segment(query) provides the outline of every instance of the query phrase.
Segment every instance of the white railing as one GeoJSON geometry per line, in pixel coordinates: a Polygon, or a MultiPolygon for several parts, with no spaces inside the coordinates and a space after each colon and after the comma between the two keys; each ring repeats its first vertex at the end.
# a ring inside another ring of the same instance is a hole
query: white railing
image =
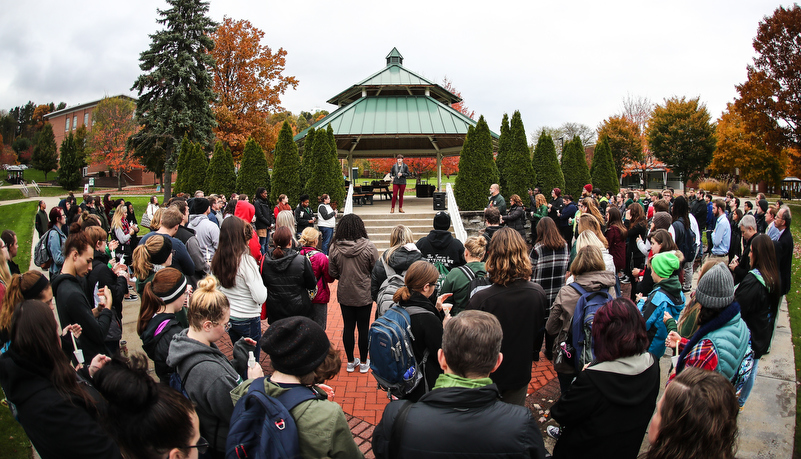
{"type": "Polygon", "coordinates": [[[40,188],[36,182],[32,180],[32,182],[31,182],[37,193],[37,196],[41,194],[41,192],[40,188]]]}
{"type": "Polygon", "coordinates": [[[450,183],[446,183],[446,188],[447,204],[451,218],[452,226],[453,224],[456,239],[464,243],[467,238],[467,234],[465,230],[460,216],[458,207],[455,198],[452,187],[450,183]]]}
{"type": "Polygon", "coordinates": [[[353,199],[354,187],[352,183],[349,186],[348,192],[345,204],[344,211],[344,215],[347,215],[353,212],[353,199]]]}
{"type": "Polygon", "coordinates": [[[21,183],[21,190],[23,194],[26,198],[29,197],[29,191],[23,180],[21,183]]]}

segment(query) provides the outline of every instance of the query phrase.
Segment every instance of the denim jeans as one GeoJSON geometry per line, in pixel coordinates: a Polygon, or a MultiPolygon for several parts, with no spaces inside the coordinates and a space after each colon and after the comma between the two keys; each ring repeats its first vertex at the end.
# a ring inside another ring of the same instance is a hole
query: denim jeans
{"type": "Polygon", "coordinates": [[[256,361],[259,362],[260,354],[260,348],[259,343],[261,336],[261,320],[259,316],[247,319],[237,319],[231,318],[230,323],[231,327],[228,332],[228,333],[233,345],[242,337],[252,338],[256,343],[254,354],[256,361]]]}
{"type": "Polygon", "coordinates": [[[261,249],[261,253],[262,255],[266,253],[268,248],[269,234],[269,232],[267,237],[259,237],[259,242],[261,249]]]}
{"type": "Polygon", "coordinates": [[[754,359],[752,369],[750,376],[746,381],[741,391],[738,401],[740,407],[744,406],[749,396],[755,382],[758,367],[759,359],[754,359]]]}
{"type": "Polygon", "coordinates": [[[333,232],[333,228],[325,227],[320,226],[319,229],[322,234],[321,250],[326,256],[330,252],[328,251],[330,242],[332,238],[333,232]]]}

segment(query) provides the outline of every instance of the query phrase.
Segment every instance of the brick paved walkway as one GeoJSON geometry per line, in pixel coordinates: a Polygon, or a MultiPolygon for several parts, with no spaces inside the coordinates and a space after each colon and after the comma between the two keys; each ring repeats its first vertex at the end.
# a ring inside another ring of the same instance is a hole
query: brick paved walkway
{"type": "MultiPolygon", "coordinates": [[[[368,459],[374,457],[371,448],[371,440],[374,427],[380,420],[388,400],[385,392],[378,390],[375,380],[369,373],[362,374],[357,371],[348,374],[345,368],[347,361],[342,343],[342,334],[343,324],[339,306],[336,300],[336,289],[338,282],[331,284],[331,301],[328,306],[327,334],[336,348],[340,349],[343,362],[341,372],[334,378],[326,383],[335,390],[334,401],[340,404],[347,418],[355,440],[368,459]]],[[[532,394],[544,386],[556,376],[551,363],[542,356],[540,362],[534,362],[532,369],[532,379],[527,393],[532,394]]],[[[230,356],[232,351],[230,340],[226,336],[218,344],[221,350],[230,356]]],[[[273,373],[268,358],[263,351],[260,360],[266,374],[273,373]]],[[[267,321],[262,322],[263,331],[267,329],[267,321]]],[[[355,353],[358,357],[358,343],[355,353]]]]}

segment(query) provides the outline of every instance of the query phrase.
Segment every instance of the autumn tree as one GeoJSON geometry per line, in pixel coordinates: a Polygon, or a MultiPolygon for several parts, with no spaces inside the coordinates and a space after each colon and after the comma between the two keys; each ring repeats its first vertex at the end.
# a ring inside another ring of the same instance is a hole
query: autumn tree
{"type": "Polygon", "coordinates": [[[180,146],[176,164],[176,180],[174,184],[174,189],[176,193],[182,192],[187,193],[189,192],[186,186],[186,181],[187,183],[189,172],[189,159],[193,152],[194,147],[188,139],[188,136],[185,135],[180,146]]]}
{"type": "Polygon", "coordinates": [[[551,190],[555,188],[565,189],[565,180],[557,157],[555,144],[550,134],[544,129],[538,134],[538,140],[533,153],[532,164],[537,180],[535,185],[540,186],[546,195],[549,195],[551,190]]]}
{"type": "Polygon", "coordinates": [[[620,188],[619,176],[616,171],[609,142],[607,136],[602,136],[595,149],[590,172],[593,186],[603,192],[611,191],[616,194],[620,188]]]}
{"type": "Polygon", "coordinates": [[[598,128],[598,138],[606,137],[612,156],[616,173],[620,176],[625,166],[630,163],[642,161],[643,151],[643,141],[637,123],[622,115],[613,115],[603,121],[598,128]]]}
{"type": "Polygon", "coordinates": [[[78,188],[82,180],[81,161],[78,157],[74,134],[71,132],[62,142],[60,150],[60,157],[58,173],[58,180],[60,185],[67,190],[74,190],[78,188]]]}
{"type": "Polygon", "coordinates": [[[260,187],[264,187],[267,191],[268,196],[270,195],[271,185],[268,167],[264,153],[260,145],[251,137],[246,143],[236,182],[236,192],[241,194],[243,193],[252,196],[256,196],[255,192],[260,187]]]}
{"type": "Polygon", "coordinates": [[[289,199],[290,205],[294,206],[297,205],[299,196],[304,185],[300,183],[300,172],[301,162],[298,153],[298,148],[293,139],[292,130],[288,122],[285,121],[279,134],[275,149],[275,155],[272,179],[271,202],[277,202],[279,194],[285,194],[289,199]]]}
{"type": "Polygon", "coordinates": [[[515,193],[523,199],[527,194],[527,190],[536,183],[536,176],[532,165],[530,152],[521,115],[519,111],[515,111],[511,120],[510,133],[510,149],[507,160],[506,188],[502,190],[507,198],[515,193]]]}
{"type": "Polygon", "coordinates": [[[459,168],[458,169],[459,161],[459,156],[449,156],[442,159],[441,168],[441,173],[447,177],[450,177],[450,175],[458,174],[459,168]]]}
{"type": "Polygon", "coordinates": [[[499,172],[499,184],[503,193],[506,193],[507,184],[506,180],[508,172],[507,168],[508,164],[508,158],[510,154],[512,139],[509,122],[508,114],[504,113],[500,129],[500,135],[498,141],[498,150],[495,158],[496,166],[499,172]]]}
{"type": "Polygon", "coordinates": [[[498,182],[499,174],[492,155],[492,140],[490,130],[482,115],[474,128],[470,126],[460,155],[459,168],[459,173],[456,178],[454,192],[456,200],[460,210],[482,210],[486,205],[490,185],[498,182]]]}
{"type": "Polygon", "coordinates": [[[715,132],[715,126],[710,123],[710,116],[704,104],[700,103],[700,98],[689,99],[673,97],[656,107],[648,127],[647,137],[649,145],[655,157],[672,169],[684,181],[696,179],[711,162],[716,143],[715,132]]]}
{"type": "Polygon", "coordinates": [[[32,167],[43,172],[47,181],[47,174],[58,167],[58,152],[52,125],[46,122],[43,127],[38,132],[35,139],[35,145],[32,160],[32,167]]]}
{"type": "Polygon", "coordinates": [[[206,185],[204,189],[207,193],[228,196],[235,192],[236,186],[236,175],[234,163],[231,151],[218,141],[215,146],[215,149],[212,157],[208,164],[206,176],[206,185]]]}
{"type": "MultiPolygon", "coordinates": [[[[451,107],[469,118],[474,120],[475,111],[470,109],[465,105],[464,100],[450,105],[451,107]]],[[[447,78],[447,76],[443,78],[443,88],[460,98],[461,98],[461,93],[453,86],[452,81],[447,78]]]]}
{"type": "Polygon", "coordinates": [[[210,36],[217,26],[207,15],[210,4],[202,0],[165,0],[170,7],[165,10],[157,10],[160,17],[157,22],[165,28],[150,35],[150,48],[140,54],[140,68],[143,72],[136,80],[131,89],[139,92],[136,110],[136,121],[143,128],[130,138],[129,147],[149,171],[161,175],[165,201],[171,196],[171,178],[178,146],[185,134],[190,141],[208,144],[212,138],[212,130],[216,125],[210,103],[217,98],[212,90],[213,82],[208,69],[214,67],[214,59],[208,52],[215,46],[210,36]]]}
{"type": "Polygon", "coordinates": [[[572,194],[575,200],[580,196],[582,187],[587,184],[591,183],[591,178],[586,159],[584,148],[580,136],[575,136],[571,141],[566,144],[562,157],[561,167],[565,180],[565,194],[572,194]]]}
{"type": "Polygon", "coordinates": [[[94,124],[88,138],[88,147],[91,152],[91,163],[105,163],[110,170],[117,173],[118,190],[122,190],[122,174],[135,169],[143,169],[142,165],[125,149],[128,138],[136,132],[137,127],[133,115],[136,106],[130,99],[118,97],[111,98],[107,97],[100,101],[93,111],[92,116],[94,124]]]}
{"type": "Polygon", "coordinates": [[[260,44],[264,36],[263,31],[255,27],[247,20],[235,20],[225,17],[217,29],[210,35],[216,46],[210,51],[217,64],[213,69],[214,89],[219,97],[213,104],[213,109],[217,122],[216,134],[219,139],[227,143],[232,149],[236,158],[240,157],[246,142],[256,131],[265,130],[268,113],[280,111],[281,97],[288,88],[296,88],[298,83],[296,77],[284,75],[286,52],[282,47],[274,53],[270,47],[260,44]]]}
{"type": "Polygon", "coordinates": [[[735,104],[728,104],[727,109],[719,120],[716,131],[717,143],[710,169],[715,174],[734,176],[738,168],[742,178],[753,184],[763,180],[772,185],[778,185],[782,178],[789,155],[775,155],[766,144],[763,137],[753,131],[749,130],[735,104]]]}

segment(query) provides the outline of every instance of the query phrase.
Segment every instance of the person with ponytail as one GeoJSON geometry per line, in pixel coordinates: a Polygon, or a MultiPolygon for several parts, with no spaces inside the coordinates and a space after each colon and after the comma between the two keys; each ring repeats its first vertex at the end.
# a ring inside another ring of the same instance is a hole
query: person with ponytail
{"type": "MultiPolygon", "coordinates": [[[[441,348],[443,329],[443,320],[450,315],[443,312],[442,303],[453,294],[449,292],[436,298],[436,303],[431,301],[431,296],[435,293],[439,273],[434,265],[422,260],[413,263],[406,272],[403,286],[396,291],[393,297],[393,301],[408,311],[411,319],[410,328],[414,339],[412,346],[415,358],[418,363],[423,369],[425,378],[403,399],[415,402],[422,396],[433,388],[439,375],[443,372],[436,361],[437,352],[441,348]]],[[[369,368],[369,358],[366,363],[369,368]]]]}
{"type": "Polygon", "coordinates": [[[154,234],[135,248],[133,254],[132,268],[134,275],[137,279],[135,285],[136,290],[140,295],[143,294],[145,285],[152,280],[155,273],[161,269],[168,267],[172,264],[172,240],[169,236],[158,234],[154,234]]]}
{"type": "Polygon", "coordinates": [[[292,249],[292,231],[285,227],[279,227],[273,237],[275,247],[266,253],[261,268],[261,276],[263,283],[269,292],[266,301],[266,313],[269,324],[284,318],[295,316],[303,316],[314,319],[314,314],[310,292],[316,290],[317,282],[311,262],[307,257],[292,249]]]}
{"type": "Polygon", "coordinates": [[[230,306],[227,296],[218,289],[218,281],[212,274],[200,281],[190,303],[188,312],[189,328],[176,334],[171,341],[166,363],[175,369],[191,401],[195,403],[200,423],[200,431],[210,444],[211,457],[223,457],[229,429],[229,424],[234,408],[230,395],[231,391],[244,381],[243,375],[250,379],[264,376],[258,360],[251,368],[247,366],[248,352],[256,349],[256,341],[244,336],[234,343],[232,362],[214,343],[220,340],[230,327],[230,306]]]}
{"type": "Polygon", "coordinates": [[[70,230],[70,234],[64,245],[64,263],[60,274],[53,278],[52,282],[60,323],[65,324],[78,323],[82,328],[82,334],[79,343],[86,361],[91,361],[95,355],[109,353],[105,342],[113,317],[113,313],[109,308],[113,302],[112,291],[108,288],[100,289],[98,294],[103,297],[101,304],[95,307],[88,297],[79,278],[85,277],[91,269],[94,255],[94,248],[87,234],[81,230],[79,224],[74,223],[70,230]]]}
{"type": "Polygon", "coordinates": [[[39,455],[43,459],[72,457],[105,459],[121,457],[118,448],[99,423],[99,414],[104,408],[104,401],[91,385],[92,378],[109,359],[101,354],[86,362],[92,362],[75,372],[61,348],[55,317],[50,307],[39,300],[27,300],[16,306],[10,326],[10,337],[11,343],[7,352],[0,356],[0,383],[12,410],[39,455]]]}
{"type": "Polygon", "coordinates": [[[155,273],[152,281],[146,284],[143,292],[140,312],[137,324],[137,331],[143,343],[143,349],[149,358],[154,361],[156,375],[162,383],[169,383],[170,374],[174,371],[166,364],[170,343],[173,336],[188,327],[185,314],[175,315],[182,311],[192,290],[185,276],[175,268],[166,268],[155,273]]]}
{"type": "Polygon", "coordinates": [[[119,342],[122,336],[122,320],[123,298],[128,293],[127,276],[127,267],[123,264],[112,264],[107,249],[107,233],[99,226],[93,226],[83,229],[94,249],[94,257],[92,261],[92,269],[86,276],[85,294],[94,307],[100,306],[102,302],[100,292],[102,288],[110,289],[112,294],[112,301],[110,308],[113,314],[110,328],[106,340],[106,345],[112,354],[116,353],[119,348],[119,342]]]}
{"type": "Polygon", "coordinates": [[[103,418],[105,427],[117,444],[126,459],[140,459],[163,458],[171,459],[196,458],[206,452],[210,444],[200,435],[198,416],[190,400],[168,386],[154,382],[148,373],[148,362],[143,354],[133,354],[128,362],[120,358],[115,358],[98,371],[94,378],[97,389],[108,401],[108,408],[103,418]]]}

